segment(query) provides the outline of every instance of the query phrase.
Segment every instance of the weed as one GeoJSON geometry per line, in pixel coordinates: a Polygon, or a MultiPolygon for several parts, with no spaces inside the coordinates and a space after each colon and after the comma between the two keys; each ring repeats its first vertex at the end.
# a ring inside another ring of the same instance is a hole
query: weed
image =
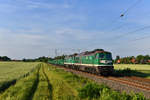
{"type": "Polygon", "coordinates": [[[91,99],[100,97],[100,91],[102,91],[105,86],[103,85],[101,85],[101,86],[94,83],[87,83],[84,87],[78,90],[79,94],[78,94],[80,98],[89,98],[91,100],[91,99]]]}

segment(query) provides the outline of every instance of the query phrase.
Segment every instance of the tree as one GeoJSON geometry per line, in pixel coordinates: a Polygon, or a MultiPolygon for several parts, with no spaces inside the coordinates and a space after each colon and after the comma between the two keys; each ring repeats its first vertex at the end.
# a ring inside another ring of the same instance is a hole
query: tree
{"type": "Polygon", "coordinates": [[[6,56],[0,56],[0,61],[11,61],[11,59],[6,56]]]}
{"type": "Polygon", "coordinates": [[[144,56],[142,55],[138,55],[136,58],[137,62],[140,64],[144,64],[144,56]]]}
{"type": "MultiPolygon", "coordinates": [[[[150,63],[150,56],[148,55],[139,55],[136,57],[132,56],[128,56],[126,57],[120,58],[120,63],[127,64],[136,64],[134,63],[141,64],[146,64],[150,63]]],[[[116,58],[116,62],[119,58],[119,57],[118,55],[116,58]]]]}
{"type": "Polygon", "coordinates": [[[65,57],[65,55],[61,55],[63,56],[58,56],[53,59],[64,59],[65,57]]]}
{"type": "Polygon", "coordinates": [[[119,59],[120,61],[120,57],[121,56],[117,55],[115,61],[116,64],[119,59]]]}

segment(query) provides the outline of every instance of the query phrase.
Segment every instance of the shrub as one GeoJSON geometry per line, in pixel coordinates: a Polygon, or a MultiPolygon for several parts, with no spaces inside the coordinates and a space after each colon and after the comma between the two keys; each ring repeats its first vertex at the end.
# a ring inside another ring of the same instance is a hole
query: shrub
{"type": "Polygon", "coordinates": [[[137,94],[133,94],[132,99],[133,100],[146,100],[146,98],[142,95],[144,94],[138,93],[137,94]]]}
{"type": "Polygon", "coordinates": [[[78,90],[79,94],[78,94],[80,98],[87,98],[91,100],[91,99],[100,97],[100,91],[104,90],[102,89],[104,88],[108,88],[104,85],[98,85],[94,83],[87,83],[84,87],[78,90]]]}

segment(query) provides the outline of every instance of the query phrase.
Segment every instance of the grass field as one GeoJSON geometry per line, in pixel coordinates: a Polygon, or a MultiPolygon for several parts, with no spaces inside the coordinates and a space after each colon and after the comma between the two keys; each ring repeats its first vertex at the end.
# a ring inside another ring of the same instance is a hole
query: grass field
{"type": "Polygon", "coordinates": [[[0,83],[2,83],[2,82],[11,80],[16,79],[30,71],[32,69],[36,67],[38,63],[31,63],[17,62],[0,62],[0,83]]]}
{"type": "Polygon", "coordinates": [[[116,91],[112,90],[108,87],[104,85],[99,85],[90,80],[73,74],[69,72],[65,72],[64,70],[56,68],[56,67],[43,63],[39,63],[41,64],[35,64],[36,68],[36,69],[27,76],[20,79],[13,85],[12,85],[7,89],[4,91],[0,93],[0,100],[146,100],[142,95],[138,94],[134,94],[128,95],[124,93],[120,93],[116,91]]]}
{"type": "Polygon", "coordinates": [[[24,75],[29,75],[29,72],[36,68],[36,66],[40,63],[33,63],[17,62],[0,62],[0,92],[4,91],[6,89],[11,85],[16,83],[16,81],[22,77],[26,76],[24,75]]]}
{"type": "Polygon", "coordinates": [[[133,72],[133,76],[138,76],[148,78],[150,78],[150,65],[134,64],[114,64],[114,68],[117,70],[121,69],[119,70],[121,70],[129,68],[132,70],[135,70],[133,72]]]}

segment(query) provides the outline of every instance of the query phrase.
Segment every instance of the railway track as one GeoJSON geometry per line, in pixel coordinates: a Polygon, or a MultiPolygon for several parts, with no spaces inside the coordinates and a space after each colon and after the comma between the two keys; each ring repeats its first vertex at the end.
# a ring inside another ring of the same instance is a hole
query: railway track
{"type": "Polygon", "coordinates": [[[61,66],[57,66],[57,67],[62,68],[66,71],[72,72],[72,73],[83,76],[84,77],[89,78],[97,82],[101,82],[100,83],[104,81],[104,83],[105,83],[112,88],[116,89],[114,90],[124,91],[124,90],[128,92],[129,94],[132,90],[133,91],[137,93],[141,92],[148,98],[150,98],[150,80],[148,79],[146,79],[138,77],[115,77],[111,76],[107,77],[97,75],[85,72],[75,70],[66,68],[61,66]],[[113,85],[110,86],[109,83],[110,85],[112,81],[113,85]],[[116,87],[114,86],[117,85],[116,87]],[[120,88],[122,89],[119,89],[120,88]]]}
{"type": "Polygon", "coordinates": [[[66,68],[64,67],[60,67],[68,71],[81,73],[90,75],[94,76],[98,78],[101,78],[109,80],[115,81],[120,83],[129,85],[133,87],[140,88],[141,89],[150,91],[150,80],[146,79],[145,80],[141,78],[137,77],[132,78],[134,77],[121,77],[123,78],[117,77],[111,77],[113,76],[105,77],[101,76],[89,73],[75,70],[66,68]],[[146,80],[148,81],[145,81],[146,80]]]}
{"type": "MultiPolygon", "coordinates": [[[[129,77],[125,77],[119,78],[121,77],[117,78],[119,77],[111,77],[113,76],[105,77],[97,75],[92,75],[94,74],[84,72],[78,71],[79,72],[90,75],[94,76],[98,78],[103,78],[104,79],[113,81],[118,82],[122,84],[124,84],[134,87],[139,88],[143,90],[150,91],[150,83],[146,82],[143,82],[143,80],[139,81],[136,80],[136,77],[134,77],[134,79],[129,77]]],[[[73,69],[72,71],[74,71],[73,69]]]]}
{"type": "Polygon", "coordinates": [[[150,91],[150,83],[149,85],[141,82],[135,81],[137,80],[131,80],[133,81],[129,80],[129,77],[128,79],[124,78],[119,78],[109,77],[108,79],[119,82],[123,84],[125,84],[129,85],[133,87],[140,88],[140,89],[150,91]]]}

